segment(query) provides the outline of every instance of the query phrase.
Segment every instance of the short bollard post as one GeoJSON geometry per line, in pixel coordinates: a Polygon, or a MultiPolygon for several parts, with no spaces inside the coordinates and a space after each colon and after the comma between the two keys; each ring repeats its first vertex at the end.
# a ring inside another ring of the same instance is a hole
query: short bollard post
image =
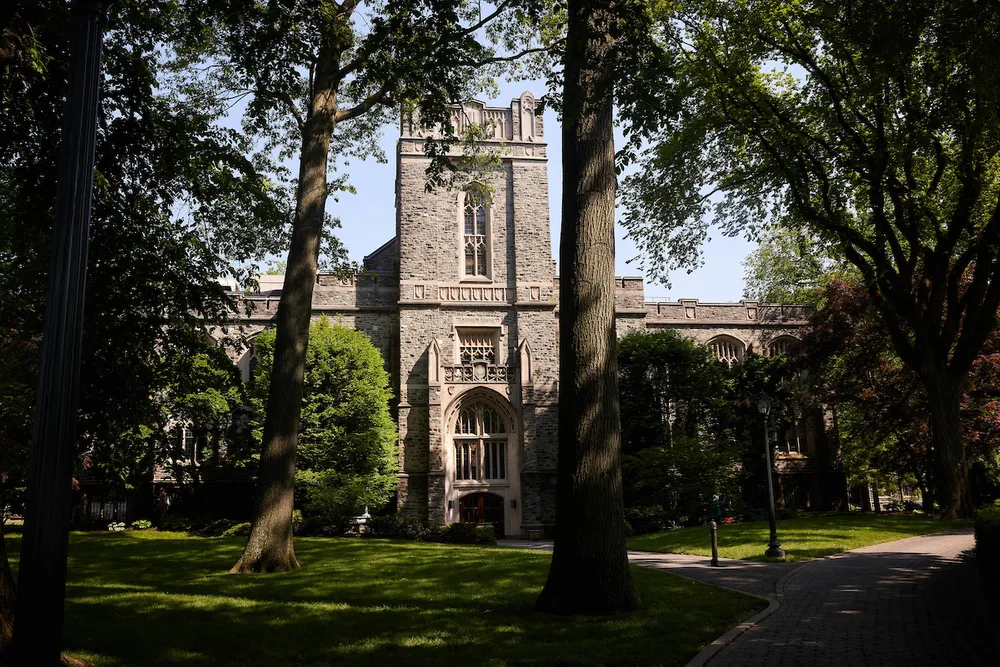
{"type": "Polygon", "coordinates": [[[714,520],[710,522],[712,555],[711,566],[717,567],[719,566],[717,533],[717,525],[714,520]]]}

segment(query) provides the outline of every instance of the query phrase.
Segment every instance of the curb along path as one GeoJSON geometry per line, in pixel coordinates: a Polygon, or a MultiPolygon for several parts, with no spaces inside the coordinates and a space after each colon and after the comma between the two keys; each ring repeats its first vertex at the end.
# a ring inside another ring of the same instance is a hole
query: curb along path
{"type": "Polygon", "coordinates": [[[771,615],[739,636],[709,660],[710,666],[779,665],[995,665],[1000,659],[996,629],[990,623],[975,566],[962,558],[962,553],[974,547],[971,529],[911,538],[872,546],[808,562],[794,568],[777,582],[776,597],[781,606],[771,615]]]}
{"type": "MultiPolygon", "coordinates": [[[[1000,665],[1000,631],[988,611],[975,565],[961,556],[974,545],[971,528],[890,542],[803,563],[769,563],[720,559],[722,567],[711,568],[707,557],[629,551],[630,563],[659,569],[767,599],[769,608],[723,635],[694,658],[689,665],[733,666],[872,665],[1000,665]]],[[[505,546],[551,550],[551,542],[503,541],[505,546]]]]}

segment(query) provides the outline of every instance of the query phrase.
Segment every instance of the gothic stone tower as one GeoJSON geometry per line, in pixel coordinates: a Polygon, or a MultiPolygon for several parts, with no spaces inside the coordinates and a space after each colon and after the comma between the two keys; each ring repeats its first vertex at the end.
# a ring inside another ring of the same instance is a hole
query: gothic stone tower
{"type": "Polygon", "coordinates": [[[396,201],[399,289],[399,398],[400,476],[398,503],[402,513],[438,525],[459,521],[491,522],[503,535],[518,536],[544,531],[554,523],[557,437],[557,339],[555,279],[550,240],[546,147],[541,117],[534,98],[526,92],[503,109],[472,101],[454,110],[452,119],[459,132],[470,123],[487,124],[495,138],[489,142],[502,156],[502,169],[483,183],[426,191],[425,130],[404,118],[398,143],[396,201]]]}

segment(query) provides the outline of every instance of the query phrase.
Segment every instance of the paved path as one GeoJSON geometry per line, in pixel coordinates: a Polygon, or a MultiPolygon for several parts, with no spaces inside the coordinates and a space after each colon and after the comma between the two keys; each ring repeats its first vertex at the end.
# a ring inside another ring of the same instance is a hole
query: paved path
{"type": "Polygon", "coordinates": [[[737,638],[708,662],[711,666],[764,665],[1000,665],[1000,647],[997,629],[989,620],[975,565],[963,559],[961,553],[974,547],[971,530],[913,538],[877,545],[805,563],[781,579],[777,585],[778,610],[737,638]]]}
{"type": "MultiPolygon", "coordinates": [[[[714,666],[766,666],[939,665],[1000,665],[1000,628],[994,622],[999,604],[994,601],[989,615],[975,566],[961,556],[975,544],[970,530],[904,539],[799,564],[721,560],[723,567],[711,568],[707,557],[629,552],[630,561],[775,600],[780,604],[775,611],[745,632],[730,632],[692,662],[714,666]]],[[[503,541],[508,546],[551,550],[551,542],[503,541]]]]}
{"type": "MultiPolygon", "coordinates": [[[[772,563],[738,560],[720,558],[720,567],[711,567],[709,557],[677,554],[629,551],[629,561],[633,564],[667,570],[686,577],[756,595],[771,598],[775,597],[777,581],[797,567],[797,563],[772,563]]],[[[552,551],[552,540],[500,540],[499,545],[525,549],[552,551]]]]}

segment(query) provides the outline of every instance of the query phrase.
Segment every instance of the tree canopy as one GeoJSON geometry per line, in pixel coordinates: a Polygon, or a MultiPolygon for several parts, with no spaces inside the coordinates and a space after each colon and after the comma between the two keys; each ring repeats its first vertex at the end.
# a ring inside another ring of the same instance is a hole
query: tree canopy
{"type": "MultiPolygon", "coordinates": [[[[347,518],[360,514],[365,507],[379,509],[388,502],[395,490],[397,463],[397,430],[388,409],[392,395],[382,356],[366,335],[323,317],[311,326],[307,356],[296,474],[296,497],[311,530],[338,533],[347,518]]],[[[266,401],[276,332],[268,329],[253,340],[256,360],[251,391],[254,418],[252,423],[256,439],[263,437],[262,411],[266,401]]]]}
{"type": "Polygon", "coordinates": [[[674,65],[667,108],[628,112],[636,136],[653,144],[641,157],[642,168],[625,181],[626,226],[648,258],[645,267],[653,278],[664,278],[669,268],[697,263],[708,225],[714,221],[728,233],[754,232],[769,225],[805,230],[833,246],[857,269],[901,359],[918,374],[931,400],[935,448],[946,514],[970,513],[964,447],[960,437],[959,404],[971,365],[994,327],[1000,298],[1000,184],[997,179],[1000,151],[1000,6],[969,0],[944,5],[930,0],[881,0],[874,2],[812,0],[784,3],[756,0],[738,3],[704,2],[658,5],[660,56],[674,65]]]}

